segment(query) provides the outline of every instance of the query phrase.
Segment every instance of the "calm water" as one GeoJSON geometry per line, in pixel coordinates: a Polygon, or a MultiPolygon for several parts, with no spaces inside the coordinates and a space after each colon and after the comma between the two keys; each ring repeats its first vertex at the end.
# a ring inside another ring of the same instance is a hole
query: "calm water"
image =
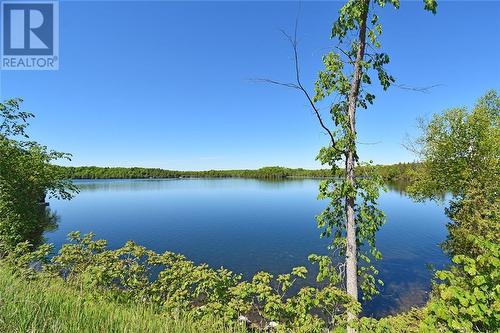
{"type": "MultiPolygon", "coordinates": [[[[84,233],[92,231],[100,238],[107,239],[111,247],[118,247],[131,240],[159,252],[167,250],[182,253],[195,262],[205,262],[215,267],[223,266],[248,276],[262,270],[274,273],[283,273],[298,265],[308,265],[307,256],[311,253],[324,253],[327,241],[319,237],[314,218],[326,204],[316,200],[318,180],[297,180],[276,182],[246,179],[176,179],[172,180],[101,180],[76,182],[82,191],[71,201],[50,201],[50,207],[60,216],[59,229],[46,234],[48,241],[54,243],[57,248],[64,242],[68,233],[77,230],[84,233]]],[[[365,314],[378,316],[407,309],[413,305],[420,305],[425,302],[431,276],[428,264],[441,267],[449,261],[437,245],[446,238],[444,207],[431,203],[415,203],[402,193],[393,189],[381,196],[381,207],[386,213],[388,221],[378,235],[378,246],[384,256],[378,267],[385,286],[379,296],[365,305],[365,314]]]]}

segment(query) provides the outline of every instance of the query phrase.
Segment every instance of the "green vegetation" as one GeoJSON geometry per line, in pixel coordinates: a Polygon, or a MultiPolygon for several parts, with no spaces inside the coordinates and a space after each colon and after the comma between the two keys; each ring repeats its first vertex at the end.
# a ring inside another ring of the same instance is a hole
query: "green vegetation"
{"type": "Polygon", "coordinates": [[[222,268],[216,270],[204,265],[196,265],[181,255],[169,252],[159,254],[131,242],[118,249],[112,250],[106,248],[106,240],[94,240],[91,234],[82,236],[78,233],[71,233],[70,237],[71,243],[65,244],[56,256],[48,258],[52,246],[44,244],[35,251],[30,251],[28,243],[21,243],[4,259],[4,263],[26,279],[42,279],[59,283],[65,282],[68,287],[78,289],[92,299],[102,299],[127,304],[133,303],[148,305],[156,311],[169,316],[185,314],[194,319],[202,321],[218,318],[221,323],[235,323],[241,315],[248,319],[248,325],[256,329],[277,325],[276,329],[281,332],[291,331],[298,332],[321,332],[326,328],[340,328],[346,326],[346,310],[359,311],[359,304],[353,300],[340,289],[332,285],[326,285],[322,287],[304,287],[294,294],[290,289],[298,279],[306,279],[307,273],[306,267],[295,267],[291,273],[274,276],[265,272],[259,272],[248,281],[242,281],[241,276],[222,268]],[[38,267],[33,267],[32,262],[39,263],[38,267]],[[41,271],[36,273],[35,268],[41,271]]]}
{"type": "Polygon", "coordinates": [[[104,332],[115,333],[134,333],[141,332],[154,333],[158,332],[173,333],[192,333],[196,332],[217,333],[242,333],[246,331],[241,325],[234,327],[222,324],[218,321],[207,319],[202,321],[187,317],[172,317],[159,313],[150,307],[142,304],[126,304],[113,301],[107,298],[92,298],[89,293],[73,288],[68,287],[62,280],[37,279],[28,281],[15,275],[9,268],[0,265],[0,332],[19,333],[33,332],[40,333],[100,333],[104,332]]]}
{"type": "Polygon", "coordinates": [[[218,170],[196,171],[182,171],[168,170],[156,168],[144,168],[134,167],[130,168],[116,167],[104,167],[87,166],[83,167],[61,167],[62,171],[68,179],[132,179],[153,178],[157,179],[166,178],[252,178],[281,179],[295,177],[312,177],[316,178],[329,176],[332,174],[327,170],[308,170],[299,168],[295,169],[280,167],[265,167],[255,170],[218,170]]]}
{"type": "MultiPolygon", "coordinates": [[[[168,170],[156,168],[148,168],[132,167],[128,168],[120,167],[107,167],[83,166],[81,167],[59,167],[62,175],[67,179],[145,179],[150,178],[154,179],[173,178],[245,178],[268,179],[305,178],[325,178],[332,177],[332,170],[328,169],[321,169],[317,170],[298,168],[289,168],[276,166],[272,167],[265,167],[254,170],[218,170],[196,171],[182,171],[168,170]]],[[[377,165],[373,166],[378,174],[385,180],[390,181],[408,181],[410,172],[417,167],[417,163],[400,163],[392,165],[377,165]]],[[[364,172],[362,167],[358,167],[359,172],[364,172]]],[[[338,175],[343,174],[339,171],[338,175]]]]}
{"type": "Polygon", "coordinates": [[[478,101],[473,110],[469,112],[466,108],[455,108],[436,115],[427,123],[421,122],[421,135],[415,142],[414,149],[422,158],[422,163],[414,173],[410,190],[415,198],[440,200],[441,193],[448,192],[452,195],[451,203],[446,211],[452,222],[448,226],[450,234],[443,247],[453,256],[453,266],[448,270],[436,272],[436,276],[438,281],[429,305],[426,323],[431,327],[436,327],[443,331],[458,332],[498,332],[500,328],[500,247],[498,240],[500,233],[500,200],[498,195],[500,168],[500,98],[495,91],[490,91],[478,101]]]}
{"type": "MultiPolygon", "coordinates": [[[[43,253],[44,249],[30,253],[20,244],[17,254],[0,264],[0,331],[17,333],[32,332],[48,333],[107,332],[142,332],[189,333],[193,332],[226,333],[248,332],[248,323],[244,321],[229,323],[209,315],[209,309],[202,311],[208,315],[202,316],[196,312],[167,312],[160,306],[142,301],[134,301],[130,298],[131,294],[127,292],[125,298],[118,290],[95,288],[95,280],[103,277],[89,275],[90,280],[86,280],[81,274],[79,282],[74,274],[69,281],[48,272],[42,273],[36,272],[31,268],[20,270],[28,262],[43,253]]],[[[359,323],[359,332],[418,332],[418,323],[422,317],[422,310],[413,310],[408,313],[376,320],[371,318],[362,318],[359,323]]],[[[293,332],[317,332],[307,326],[302,326],[293,332]]],[[[128,280],[132,282],[134,277],[139,274],[136,265],[126,272],[135,272],[136,275],[130,275],[128,280]]],[[[117,272],[116,264],[112,274],[117,272]]],[[[197,266],[203,270],[207,267],[197,266]]],[[[176,278],[182,279],[179,273],[176,278]]],[[[130,250],[132,244],[127,244],[130,250]]],[[[122,265],[123,273],[126,268],[122,265]]],[[[178,293],[182,294],[185,290],[178,293]]]]}
{"type": "MultiPolygon", "coordinates": [[[[306,278],[308,273],[305,267],[296,267],[290,273],[274,276],[265,272],[258,273],[248,280],[223,268],[213,269],[205,265],[197,265],[181,255],[169,252],[159,254],[130,242],[117,249],[107,249],[105,240],[93,240],[92,235],[70,234],[70,243],[64,245],[57,255],[50,257],[51,245],[40,243],[46,223],[41,217],[47,216],[45,206],[40,204],[42,195],[54,195],[64,199],[70,199],[74,190],[59,167],[53,167],[50,161],[67,155],[50,151],[36,143],[26,141],[26,125],[30,115],[19,111],[19,101],[9,101],[1,107],[3,119],[1,142],[0,199],[1,252],[0,273],[0,330],[10,332],[133,332],[137,331],[184,332],[226,332],[272,330],[279,332],[345,332],[349,327],[360,332],[496,332],[500,327],[500,250],[497,240],[499,223],[498,215],[499,127],[500,100],[494,91],[481,98],[473,110],[455,109],[447,111],[421,126],[423,131],[414,148],[421,154],[422,163],[401,167],[390,167],[389,172],[409,171],[412,195],[418,200],[430,199],[441,200],[443,192],[450,192],[453,197],[447,212],[451,220],[450,235],[445,247],[453,257],[453,267],[436,273],[436,281],[428,306],[402,314],[379,319],[348,317],[360,313],[360,304],[341,288],[330,257],[313,256],[309,259],[321,266],[316,280],[324,282],[316,287],[293,288],[296,281],[306,278]],[[451,162],[459,164],[459,168],[450,168],[451,162]]],[[[373,171],[373,167],[357,168],[358,183],[363,182],[363,172],[373,171]]]]}
{"type": "MultiPolygon", "coordinates": [[[[420,159],[420,163],[377,166],[360,162],[357,152],[356,110],[371,105],[375,97],[364,89],[372,83],[369,75],[376,74],[383,89],[387,89],[395,80],[384,69],[390,57],[379,51],[382,29],[377,15],[372,13],[372,7],[390,4],[397,9],[400,3],[396,0],[349,0],[341,9],[332,29],[332,38],[339,42],[339,53],[330,52],[323,57],[324,66],[315,85],[315,93],[311,98],[300,82],[296,38],[289,37],[294,50],[297,83],[284,85],[303,92],[329,138],[329,145],[321,149],[317,159],[329,170],[311,170],[268,167],[257,170],[184,171],[138,168],[61,167],[52,164],[60,159],[69,159],[70,155],[50,150],[36,142],[30,141],[26,131],[31,114],[20,111],[20,99],[11,99],[0,105],[0,332],[237,332],[264,331],[310,333],[341,332],[500,332],[500,201],[498,196],[500,169],[500,96],[492,90],[479,100],[473,109],[455,108],[433,116],[430,121],[420,123],[421,134],[411,146],[420,159]],[[170,252],[156,253],[130,241],[119,249],[108,249],[106,240],[95,240],[92,234],[70,233],[68,243],[53,257],[51,245],[43,243],[43,232],[53,224],[54,218],[45,207],[45,197],[71,199],[77,190],[68,179],[83,178],[169,178],[174,177],[238,177],[276,179],[295,177],[322,177],[318,198],[328,200],[328,207],[316,218],[323,237],[331,237],[330,256],[310,255],[309,260],[318,265],[317,285],[294,288],[297,282],[307,278],[308,272],[305,267],[294,267],[290,273],[275,276],[261,271],[248,280],[224,268],[214,269],[204,264],[195,264],[182,255],[170,252]],[[449,236],[443,247],[451,256],[453,264],[443,270],[437,271],[430,299],[426,306],[400,315],[377,319],[357,317],[361,311],[358,292],[366,299],[377,293],[377,271],[371,262],[382,257],[375,245],[376,233],[386,219],[376,203],[384,180],[410,181],[409,191],[415,200],[443,200],[444,193],[452,196],[446,212],[451,221],[448,226],[449,236]],[[328,128],[316,106],[334,94],[330,112],[334,126],[328,128]],[[347,35],[355,39],[344,44],[347,35]]],[[[425,9],[436,12],[435,0],[424,0],[425,9]]]]}
{"type": "Polygon", "coordinates": [[[500,327],[500,247],[498,243],[489,242],[479,235],[470,237],[470,241],[480,249],[478,256],[462,255],[457,255],[453,257],[454,266],[447,270],[437,272],[436,276],[439,282],[435,287],[434,294],[429,303],[425,323],[427,327],[438,328],[442,331],[453,332],[498,332],[500,327]]]}
{"type": "MultiPolygon", "coordinates": [[[[340,8],[338,17],[333,24],[330,37],[336,45],[322,58],[324,67],[320,72],[314,86],[314,93],[311,97],[301,82],[300,67],[298,60],[296,28],[294,37],[289,36],[294,52],[296,82],[281,84],[301,91],[314,112],[322,129],[328,134],[328,145],[322,148],[317,157],[322,165],[328,165],[331,170],[331,176],[320,183],[318,199],[327,200],[328,204],[324,211],[316,217],[318,228],[322,229],[321,236],[331,238],[329,247],[330,255],[321,257],[311,256],[313,260],[320,263],[320,272],[318,276],[335,285],[342,285],[346,292],[353,300],[358,301],[360,290],[362,299],[369,299],[378,293],[378,286],[384,283],[376,277],[378,272],[373,263],[383,257],[376,245],[376,234],[386,221],[384,213],[378,206],[378,198],[383,185],[383,179],[372,165],[372,161],[362,163],[358,154],[357,110],[367,108],[375,101],[375,95],[369,91],[374,75],[382,88],[386,90],[395,82],[394,78],[386,72],[386,66],[390,61],[388,55],[380,50],[382,29],[377,10],[386,7],[400,8],[400,0],[349,0],[340,8]],[[320,111],[324,103],[329,106],[329,120],[325,121],[320,111]],[[343,261],[343,265],[336,265],[336,257],[343,261]]],[[[436,13],[437,4],[436,0],[424,0],[424,9],[436,13]]],[[[348,318],[350,322],[355,320],[357,314],[348,310],[348,318]]],[[[357,330],[349,324],[346,331],[353,333],[357,330]]]]}
{"type": "MultiPolygon", "coordinates": [[[[340,328],[346,325],[346,311],[354,313],[359,311],[359,304],[331,282],[318,288],[306,287],[293,294],[289,293],[296,280],[306,278],[307,270],[303,267],[294,268],[291,273],[274,276],[265,272],[258,273],[249,281],[241,281],[241,276],[223,269],[214,270],[205,265],[195,265],[181,255],[171,253],[157,254],[130,242],[120,249],[108,250],[104,240],[93,241],[91,234],[81,237],[77,232],[70,235],[71,244],[66,244],[58,255],[49,259],[50,245],[29,243],[25,229],[32,230],[31,225],[39,226],[37,238],[41,239],[44,224],[37,224],[30,219],[32,215],[23,215],[25,208],[28,212],[45,213],[45,205],[40,205],[41,197],[47,194],[70,200],[73,186],[63,179],[59,168],[54,168],[50,162],[67,155],[50,151],[36,143],[25,141],[27,122],[31,115],[19,112],[20,101],[14,100],[2,104],[3,130],[1,139],[4,146],[10,148],[2,151],[2,177],[0,181],[1,222],[3,227],[1,237],[3,263],[22,277],[28,279],[41,279],[49,283],[65,283],[70,287],[78,288],[92,299],[104,299],[125,304],[136,303],[154,307],[158,312],[170,316],[184,315],[202,320],[215,317],[221,322],[234,322],[241,316],[246,316],[249,324],[258,330],[271,326],[280,331],[319,332],[325,329],[340,328]],[[17,170],[32,171],[14,178],[17,170]],[[159,273],[153,277],[153,270],[159,273]]],[[[26,318],[13,318],[12,321],[23,323],[26,318]]],[[[75,317],[85,313],[77,311],[75,317]]]]}
{"type": "Polygon", "coordinates": [[[500,108],[500,99],[495,91],[490,91],[480,99],[471,112],[464,108],[455,108],[434,116],[429,122],[419,122],[422,134],[416,141],[412,148],[421,156],[423,162],[411,173],[412,182],[410,191],[416,199],[430,198],[439,200],[442,192],[450,192],[453,196],[447,212],[452,222],[449,226],[450,235],[445,247],[450,254],[476,255],[482,253],[474,241],[470,239],[469,235],[482,235],[489,241],[496,242],[500,233],[500,225],[499,220],[500,202],[498,198],[500,167],[499,154],[500,132],[499,128],[500,108]]]}
{"type": "Polygon", "coordinates": [[[76,190],[70,181],[65,180],[57,167],[53,166],[50,162],[63,158],[68,159],[70,155],[49,150],[44,146],[29,140],[26,130],[27,122],[34,115],[20,111],[21,99],[13,99],[0,104],[0,214],[0,257],[10,248],[23,241],[29,240],[35,245],[42,241],[41,236],[42,232],[53,224],[53,217],[47,213],[43,205],[46,195],[63,199],[69,199],[76,190]]]}

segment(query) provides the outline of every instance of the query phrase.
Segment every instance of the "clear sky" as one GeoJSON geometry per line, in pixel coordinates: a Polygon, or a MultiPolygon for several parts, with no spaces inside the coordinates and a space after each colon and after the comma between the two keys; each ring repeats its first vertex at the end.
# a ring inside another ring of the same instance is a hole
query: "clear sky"
{"type": "MultiPolygon", "coordinates": [[[[1,76],[2,98],[23,97],[25,109],[36,114],[31,127],[32,137],[52,148],[74,154],[71,165],[138,166],[191,170],[210,169],[253,168],[270,165],[312,168],[320,167],[315,159],[318,149],[328,141],[301,95],[294,90],[252,82],[252,78],[266,77],[284,81],[294,80],[290,46],[281,34],[280,29],[291,31],[299,9],[299,2],[231,2],[61,1],[60,6],[60,69],[56,71],[2,71],[1,76]]],[[[377,144],[361,145],[360,158],[384,164],[415,159],[401,145],[407,135],[415,134],[416,117],[427,116],[450,107],[470,105],[487,90],[500,88],[500,2],[458,1],[440,1],[437,15],[424,11],[422,1],[402,1],[400,11],[388,7],[379,12],[384,29],[383,48],[391,57],[390,72],[403,84],[418,86],[441,84],[426,94],[393,88],[385,92],[374,88],[377,97],[374,106],[359,112],[358,124],[359,142],[377,144]]],[[[321,64],[321,56],[335,44],[329,39],[331,25],[342,2],[303,2],[300,7],[299,38],[303,82],[311,89],[321,64]]]]}

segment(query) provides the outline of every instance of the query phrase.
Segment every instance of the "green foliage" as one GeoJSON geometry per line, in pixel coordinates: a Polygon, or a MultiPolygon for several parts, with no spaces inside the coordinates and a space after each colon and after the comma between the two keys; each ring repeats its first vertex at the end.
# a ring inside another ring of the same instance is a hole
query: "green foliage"
{"type": "Polygon", "coordinates": [[[79,289],[72,288],[61,280],[51,279],[37,279],[28,281],[14,275],[5,265],[0,265],[0,332],[19,333],[33,332],[42,333],[135,333],[139,332],[186,333],[243,333],[247,332],[246,328],[240,324],[221,323],[218,319],[209,318],[201,320],[187,314],[175,316],[166,315],[158,311],[154,307],[143,304],[126,304],[110,300],[106,297],[98,298],[93,297],[79,289]]]}
{"type": "MultiPolygon", "coordinates": [[[[330,37],[338,42],[334,50],[323,56],[324,69],[319,72],[312,103],[324,103],[327,98],[332,97],[329,102],[333,128],[329,133],[331,137],[330,145],[321,149],[317,158],[322,164],[330,167],[333,174],[341,177],[328,179],[321,182],[318,199],[328,200],[328,206],[317,218],[318,227],[323,229],[322,236],[332,237],[331,249],[334,256],[346,257],[346,267],[350,265],[348,250],[354,249],[353,242],[349,243],[349,235],[355,234],[357,271],[364,300],[377,294],[377,284],[382,282],[374,277],[378,272],[371,262],[381,258],[381,253],[375,248],[375,234],[385,222],[384,214],[377,206],[379,193],[383,186],[382,178],[371,163],[361,163],[357,153],[356,108],[366,109],[374,102],[375,96],[365,88],[372,84],[372,76],[377,75],[379,85],[386,91],[396,80],[384,69],[390,60],[388,54],[378,51],[381,47],[380,38],[383,29],[376,11],[388,3],[398,10],[400,4],[399,0],[349,0],[340,8],[338,19],[334,22],[330,37]],[[349,221],[354,210],[354,225],[349,221]],[[344,172],[339,172],[339,165],[344,166],[344,172]],[[357,166],[362,166],[357,168],[354,177],[353,170],[357,166]]],[[[321,260],[324,271],[320,271],[320,278],[325,277],[327,273],[335,275],[330,280],[341,281],[345,266],[339,265],[335,274],[335,268],[321,260]]],[[[426,0],[423,7],[435,13],[437,5],[436,1],[426,0]]]]}
{"type": "Polygon", "coordinates": [[[414,142],[413,149],[423,161],[413,176],[414,183],[411,189],[416,197],[431,198],[443,192],[450,192],[455,196],[463,196],[465,191],[470,187],[470,181],[476,181],[486,185],[499,175],[500,167],[498,158],[500,137],[499,123],[500,111],[500,98],[495,91],[490,91],[480,99],[472,111],[468,111],[467,108],[454,108],[433,116],[430,121],[420,120],[419,127],[422,135],[414,142]]]}
{"type": "Polygon", "coordinates": [[[500,109],[500,98],[493,90],[480,99],[472,111],[462,108],[451,109],[435,116],[427,123],[421,122],[422,135],[416,140],[415,151],[420,154],[422,161],[412,175],[410,190],[417,200],[429,199],[439,200],[444,192],[449,192],[452,197],[446,213],[452,221],[448,226],[450,233],[444,247],[453,257],[453,266],[448,270],[436,272],[437,281],[431,300],[428,305],[423,329],[447,332],[497,332],[500,328],[500,248],[498,244],[498,238],[500,234],[498,183],[500,171],[500,133],[499,129],[500,109]]]}
{"type": "Polygon", "coordinates": [[[491,241],[497,239],[500,232],[499,216],[500,204],[498,197],[498,181],[500,173],[500,131],[499,127],[500,113],[500,98],[495,91],[490,91],[478,101],[473,110],[469,112],[466,108],[455,108],[436,115],[428,122],[421,122],[420,126],[422,134],[415,142],[414,149],[419,155],[423,162],[410,174],[411,184],[408,191],[417,199],[431,198],[439,200],[446,191],[452,194],[452,201],[446,212],[453,222],[449,225],[450,237],[444,247],[452,254],[463,254],[474,255],[478,250],[466,235],[473,234],[482,235],[491,241]]]}
{"type": "Polygon", "coordinates": [[[92,166],[90,167],[61,167],[61,170],[64,174],[66,178],[77,179],[130,179],[153,178],[157,179],[166,178],[228,178],[232,177],[237,178],[282,179],[292,177],[323,177],[328,176],[326,170],[307,170],[299,168],[295,169],[275,166],[271,167],[265,167],[255,170],[218,170],[196,171],[184,171],[168,170],[156,168],[146,168],[134,167],[130,168],[114,167],[98,167],[92,166]]]}
{"type": "Polygon", "coordinates": [[[0,104],[0,257],[19,243],[28,240],[35,245],[41,244],[41,233],[54,224],[54,218],[45,208],[44,203],[46,196],[64,199],[69,199],[75,189],[69,181],[65,180],[58,168],[54,167],[50,162],[63,158],[69,158],[68,154],[53,151],[35,142],[28,140],[28,135],[26,131],[28,125],[27,121],[34,115],[20,111],[21,99],[13,99],[0,104]]]}
{"type": "Polygon", "coordinates": [[[415,333],[420,332],[424,333],[432,332],[432,329],[427,330],[423,330],[420,324],[424,318],[424,314],[422,309],[411,309],[413,310],[393,316],[389,316],[377,319],[365,317],[360,319],[358,326],[359,333],[415,333]]]}
{"type": "MultiPolygon", "coordinates": [[[[184,171],[168,170],[156,168],[145,168],[133,167],[129,168],[121,167],[105,167],[86,166],[82,167],[59,167],[60,171],[66,179],[138,179],[187,178],[244,178],[267,179],[271,180],[276,179],[280,180],[290,178],[327,178],[332,177],[332,171],[329,169],[322,169],[316,170],[297,168],[296,169],[276,166],[272,167],[265,167],[255,170],[218,170],[196,171],[184,171]]],[[[392,165],[377,165],[373,166],[384,180],[390,181],[399,180],[407,182],[410,170],[416,168],[415,163],[400,163],[392,165]]],[[[341,176],[342,172],[339,169],[337,176],[341,176]]],[[[363,167],[361,165],[358,169],[362,172],[363,167]]]]}
{"type": "Polygon", "coordinates": [[[437,0],[424,0],[424,9],[431,11],[434,15],[436,13],[438,4],[437,5],[437,0]]]}
{"type": "Polygon", "coordinates": [[[174,316],[186,314],[197,320],[212,320],[217,317],[223,323],[236,322],[243,315],[255,329],[262,329],[274,323],[277,332],[321,332],[325,329],[346,327],[346,311],[360,312],[359,304],[343,291],[332,284],[325,284],[319,288],[306,287],[292,293],[292,288],[298,280],[306,279],[308,273],[306,267],[296,267],[289,273],[276,276],[265,272],[259,272],[247,281],[242,281],[241,276],[223,268],[213,269],[205,264],[198,265],[188,260],[184,256],[170,252],[159,254],[128,241],[123,247],[113,250],[107,249],[105,240],[94,240],[92,234],[82,235],[76,232],[69,235],[71,242],[62,247],[58,255],[48,258],[50,246],[43,246],[33,253],[25,243],[21,243],[3,261],[15,269],[17,274],[30,279],[63,280],[70,286],[79,289],[94,300],[117,302],[121,304],[143,304],[151,307],[159,312],[174,316]]]}
{"type": "MultiPolygon", "coordinates": [[[[329,199],[329,204],[321,214],[317,216],[318,227],[322,229],[321,237],[333,237],[330,247],[334,255],[344,256],[346,247],[345,236],[345,198],[354,192],[359,201],[355,206],[355,218],[357,229],[358,257],[366,263],[359,265],[358,270],[360,277],[360,285],[364,298],[368,299],[373,295],[377,293],[376,284],[382,284],[381,280],[376,280],[374,276],[378,273],[370,261],[382,258],[380,253],[375,246],[375,234],[385,221],[384,213],[376,207],[380,189],[383,185],[381,177],[376,174],[371,166],[365,165],[358,174],[358,180],[353,188],[348,185],[344,178],[338,178],[323,180],[320,185],[319,199],[329,199]]],[[[343,264],[334,265],[331,258],[312,255],[311,260],[319,263],[319,271],[318,280],[322,281],[327,279],[332,283],[340,283],[343,279],[341,274],[344,270],[343,264]]]]}
{"type": "Polygon", "coordinates": [[[490,242],[478,236],[470,236],[471,241],[476,243],[476,248],[482,249],[480,254],[475,257],[459,255],[453,257],[454,266],[450,270],[437,272],[436,276],[441,282],[435,286],[433,298],[427,308],[427,314],[424,328],[436,328],[440,331],[453,332],[498,332],[500,328],[500,245],[496,242],[490,242]]]}
{"type": "Polygon", "coordinates": [[[9,267],[15,268],[15,274],[22,277],[30,280],[38,277],[38,272],[44,264],[48,263],[48,256],[51,252],[53,248],[51,244],[41,244],[38,248],[34,249],[28,241],[25,241],[17,244],[3,259],[4,263],[9,267]]]}
{"type": "MultiPolygon", "coordinates": [[[[8,265],[0,265],[0,293],[2,301],[0,305],[0,332],[29,332],[52,333],[59,332],[63,333],[139,332],[192,333],[202,331],[208,333],[224,333],[249,332],[243,323],[231,323],[215,317],[206,317],[201,319],[196,315],[188,313],[180,313],[174,314],[163,312],[158,307],[142,302],[122,302],[113,300],[114,296],[107,295],[108,291],[99,288],[100,298],[83,289],[76,288],[58,278],[51,278],[39,272],[40,278],[27,280],[20,278],[8,265]]],[[[418,325],[423,319],[422,310],[413,310],[408,313],[382,318],[378,320],[371,318],[361,318],[358,328],[359,333],[386,333],[419,332],[418,325]]],[[[314,327],[309,326],[306,321],[299,321],[297,330],[290,329],[289,332],[315,332],[314,327]]],[[[346,332],[344,327],[333,328],[332,332],[346,332]]],[[[305,300],[310,297],[308,290],[303,290],[305,300]]]]}
{"type": "MultiPolygon", "coordinates": [[[[379,53],[366,54],[368,58],[365,62],[365,44],[370,44],[376,47],[380,47],[377,37],[382,31],[376,15],[370,20],[372,28],[368,28],[369,41],[364,41],[364,35],[367,28],[367,18],[370,1],[348,1],[339,11],[339,17],[333,25],[331,38],[339,41],[338,52],[331,51],[323,57],[324,70],[320,71],[315,86],[314,102],[321,102],[331,95],[335,95],[335,102],[331,103],[330,112],[335,128],[330,146],[321,149],[317,158],[323,164],[329,165],[334,175],[339,173],[338,165],[345,165],[345,171],[341,177],[321,181],[318,198],[324,200],[328,200],[328,206],[317,218],[318,227],[323,229],[322,236],[332,237],[331,249],[334,255],[347,256],[347,245],[346,236],[348,227],[347,218],[347,205],[352,206],[354,202],[356,238],[358,259],[365,259],[365,267],[357,266],[362,282],[363,298],[369,298],[376,293],[375,280],[370,273],[376,273],[376,269],[370,265],[370,257],[364,252],[365,244],[369,246],[369,252],[376,253],[375,259],[381,256],[375,247],[375,233],[384,222],[383,213],[377,209],[377,201],[379,193],[380,177],[371,171],[371,166],[367,165],[363,176],[358,175],[354,180],[349,174],[352,156],[354,165],[359,163],[356,144],[355,117],[355,107],[367,108],[367,104],[372,104],[375,96],[363,90],[359,81],[365,85],[371,85],[370,70],[376,70],[381,84],[385,89],[395,80],[385,72],[383,67],[389,60],[387,55],[379,53]],[[352,42],[349,49],[343,49],[344,38],[352,32],[360,35],[359,39],[352,42]],[[352,99],[354,99],[354,110],[352,104],[352,99]]],[[[344,267],[340,266],[336,274],[330,265],[319,265],[326,270],[319,272],[322,278],[328,272],[334,275],[333,280],[340,281],[344,267]]]]}

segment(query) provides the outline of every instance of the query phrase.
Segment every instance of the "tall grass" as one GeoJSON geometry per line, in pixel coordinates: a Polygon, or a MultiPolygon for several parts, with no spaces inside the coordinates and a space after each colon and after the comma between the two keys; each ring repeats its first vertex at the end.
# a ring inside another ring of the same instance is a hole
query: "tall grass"
{"type": "Polygon", "coordinates": [[[241,333],[245,332],[244,328],[224,326],[215,321],[207,320],[200,322],[188,317],[174,318],[155,313],[152,309],[142,305],[128,305],[106,300],[98,300],[90,299],[80,292],[54,279],[28,281],[14,276],[7,268],[0,266],[0,333],[26,333],[30,332],[65,333],[80,332],[91,333],[121,333],[128,332],[132,333],[147,332],[190,333],[198,332],[209,333],[241,333]]]}

